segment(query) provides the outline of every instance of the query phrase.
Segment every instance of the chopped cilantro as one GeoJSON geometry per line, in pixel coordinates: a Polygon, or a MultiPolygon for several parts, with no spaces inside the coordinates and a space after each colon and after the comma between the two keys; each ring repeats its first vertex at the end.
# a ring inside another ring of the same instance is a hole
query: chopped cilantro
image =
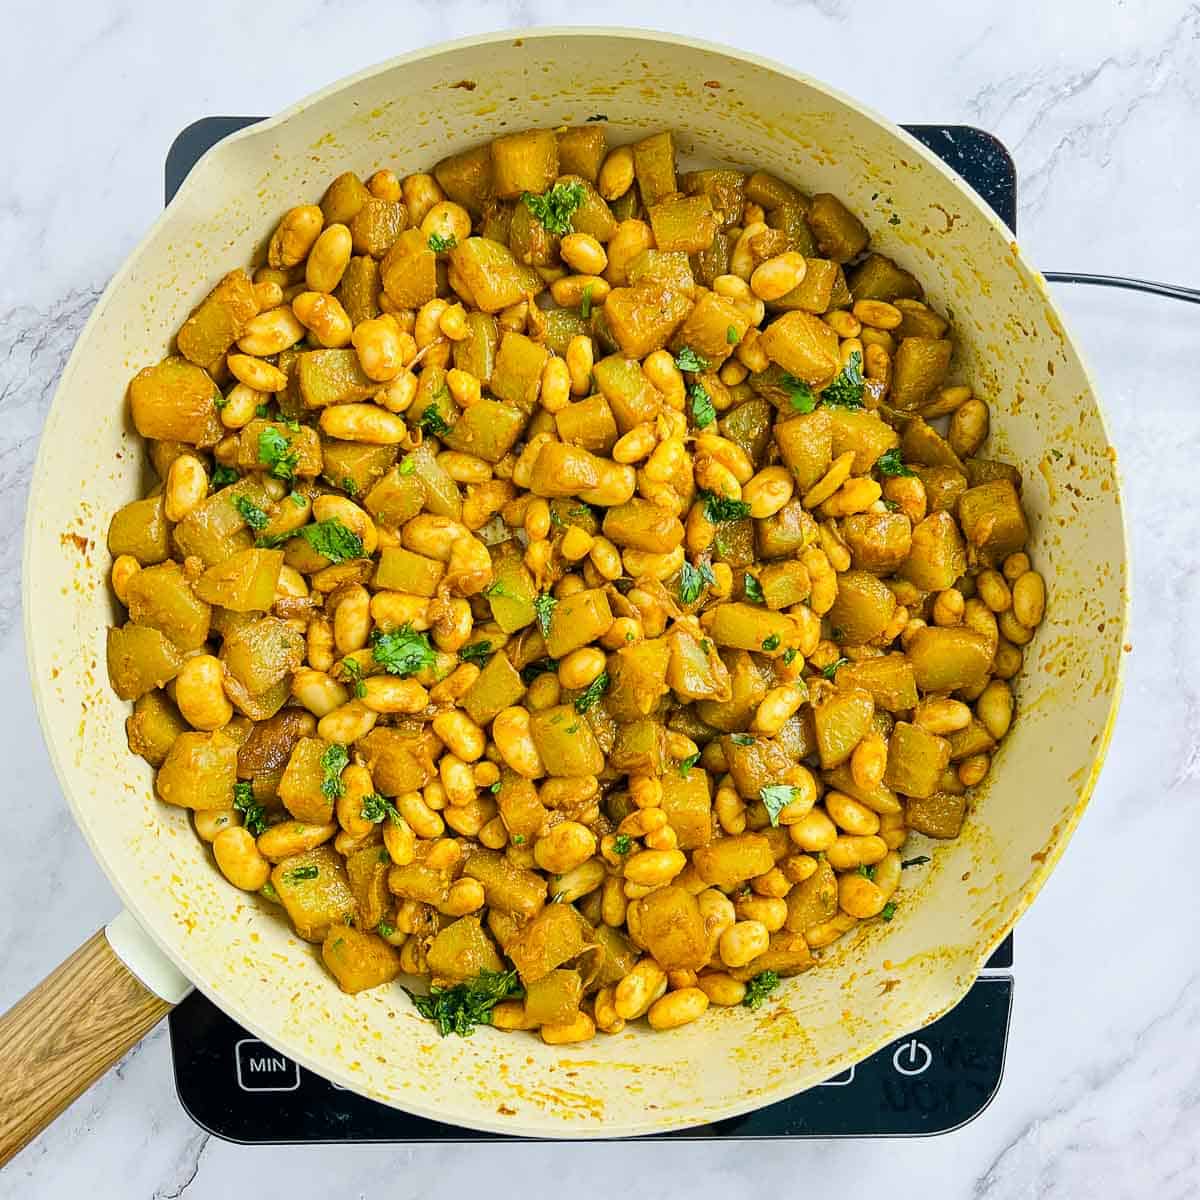
{"type": "Polygon", "coordinates": [[[737,345],[741,339],[741,336],[734,325],[728,325],[726,333],[726,342],[730,345],[737,345]]]}
{"type": "Polygon", "coordinates": [[[357,482],[352,478],[348,476],[344,476],[341,481],[342,490],[351,496],[357,495],[359,490],[357,482]]]}
{"type": "Polygon", "coordinates": [[[347,527],[337,518],[330,518],[326,520],[303,526],[297,532],[316,552],[334,563],[365,556],[361,538],[347,527]]]}
{"type": "Polygon", "coordinates": [[[502,780],[498,780],[488,787],[489,792],[494,795],[499,793],[502,787],[502,780]]]}
{"type": "Polygon", "coordinates": [[[624,856],[630,853],[633,844],[631,837],[627,834],[618,834],[614,839],[612,847],[614,853],[624,856]]]}
{"type": "Polygon", "coordinates": [[[483,590],[483,594],[487,597],[499,597],[512,599],[515,598],[504,586],[502,582],[496,581],[489,585],[483,590]]]}
{"type": "Polygon", "coordinates": [[[683,604],[689,605],[695,602],[706,585],[711,585],[715,583],[715,577],[708,563],[701,563],[697,568],[685,559],[681,569],[679,584],[679,590],[680,598],[683,604]]]}
{"type": "Polygon", "coordinates": [[[570,735],[577,733],[580,727],[579,722],[574,722],[566,728],[566,733],[570,735]]]}
{"type": "Polygon", "coordinates": [[[415,460],[411,456],[407,456],[399,463],[398,471],[401,476],[410,476],[415,472],[416,466],[415,460]]]}
{"type": "Polygon", "coordinates": [[[211,477],[211,485],[213,489],[219,489],[238,481],[240,477],[238,471],[231,467],[223,465],[216,465],[211,477]]]}
{"type": "Polygon", "coordinates": [[[291,451],[291,442],[273,426],[267,426],[260,431],[258,439],[258,457],[260,462],[268,467],[270,475],[288,482],[293,479],[299,459],[299,451],[291,451]]]}
{"type": "Polygon", "coordinates": [[[533,601],[533,605],[536,615],[539,627],[544,638],[548,639],[553,611],[559,602],[552,594],[543,593],[536,596],[533,601]]]}
{"type": "Polygon", "coordinates": [[[520,672],[522,681],[528,687],[534,679],[543,674],[555,672],[558,666],[558,661],[547,657],[530,663],[523,667],[520,672]]]}
{"type": "Polygon", "coordinates": [[[873,880],[875,873],[875,867],[872,865],[860,865],[857,869],[857,874],[869,880],[873,880]]]}
{"type": "Polygon", "coordinates": [[[586,193],[581,182],[555,183],[548,191],[540,195],[527,192],[522,195],[522,202],[545,229],[551,234],[566,235],[572,231],[572,216],[586,201],[586,193]]]}
{"type": "Polygon", "coordinates": [[[790,374],[785,373],[779,380],[779,385],[786,392],[792,408],[797,412],[803,414],[811,413],[815,409],[817,402],[817,397],[808,383],[790,374]]]}
{"type": "Polygon", "coordinates": [[[213,401],[214,408],[219,412],[225,408],[229,402],[230,396],[218,393],[214,398],[213,401]]]}
{"type": "Polygon", "coordinates": [[[776,633],[768,635],[762,642],[761,646],[763,650],[769,652],[778,649],[781,641],[780,635],[776,633]]]}
{"type": "Polygon", "coordinates": [[[434,985],[427,996],[418,995],[405,988],[419,1015],[436,1023],[441,1037],[453,1034],[462,1037],[470,1036],[477,1025],[491,1025],[492,1011],[497,1003],[504,1000],[522,998],[524,994],[519,985],[516,971],[497,972],[484,969],[474,978],[444,990],[434,985]]]}
{"type": "Polygon", "coordinates": [[[754,737],[744,734],[736,733],[730,736],[733,743],[742,747],[753,745],[755,741],[754,737]]]}
{"type": "Polygon", "coordinates": [[[448,237],[444,237],[435,232],[429,235],[427,242],[429,249],[436,253],[444,252],[457,247],[457,238],[453,234],[448,237]]]}
{"type": "Polygon", "coordinates": [[[718,496],[711,492],[701,490],[699,494],[704,503],[706,518],[714,524],[741,520],[749,516],[750,508],[748,503],[738,500],[718,496]]]}
{"type": "Polygon", "coordinates": [[[779,784],[765,786],[760,789],[760,797],[767,810],[772,826],[778,826],[779,813],[796,798],[796,790],[793,786],[779,784]]]}
{"type": "Polygon", "coordinates": [[[782,661],[785,666],[790,666],[800,652],[795,648],[788,648],[784,653],[782,657],[782,661]]]}
{"type": "Polygon", "coordinates": [[[361,699],[366,693],[366,688],[362,678],[362,667],[358,660],[352,657],[342,659],[341,668],[342,674],[353,683],[354,696],[361,699]]]}
{"type": "Polygon", "coordinates": [[[254,798],[252,782],[240,781],[233,785],[233,808],[242,814],[244,827],[255,838],[265,831],[266,827],[264,807],[254,798]]]}
{"type": "Polygon", "coordinates": [[[511,838],[512,844],[518,846],[523,845],[526,840],[524,834],[516,834],[511,838]]]}
{"type": "Polygon", "coordinates": [[[309,880],[317,878],[319,874],[319,868],[315,865],[309,865],[292,869],[285,873],[287,879],[291,881],[300,881],[309,880]]]}
{"type": "Polygon", "coordinates": [[[427,635],[413,630],[410,625],[406,624],[399,629],[389,632],[374,631],[371,641],[375,662],[391,674],[401,676],[413,675],[434,665],[436,656],[427,635]]]}
{"type": "Polygon", "coordinates": [[[442,436],[450,431],[450,427],[432,402],[422,412],[418,420],[418,427],[424,432],[433,436],[442,436]]]}
{"type": "Polygon", "coordinates": [[[888,511],[893,512],[899,511],[901,506],[895,501],[887,498],[883,498],[882,502],[884,506],[888,511]]]}
{"type": "Polygon", "coordinates": [[[765,604],[765,597],[760,582],[755,576],[748,572],[745,572],[743,586],[746,599],[754,603],[765,604]]]}
{"type": "Polygon", "coordinates": [[[1056,461],[1060,461],[1064,456],[1061,450],[1052,447],[1049,452],[1056,461]]]}
{"type": "Polygon", "coordinates": [[[875,463],[875,467],[882,475],[895,477],[900,476],[911,477],[916,474],[904,464],[901,458],[899,447],[893,447],[880,456],[875,463]]]}
{"type": "Polygon", "coordinates": [[[885,905],[880,914],[884,921],[891,921],[895,914],[897,906],[894,901],[888,901],[885,905]]]}
{"type": "Polygon", "coordinates": [[[460,661],[465,662],[474,662],[482,667],[489,661],[492,653],[492,644],[489,639],[463,646],[458,652],[460,661]]]}
{"type": "Polygon", "coordinates": [[[698,428],[704,428],[716,421],[716,411],[712,400],[706,389],[700,383],[693,383],[686,390],[691,403],[691,410],[693,418],[698,428]]]}
{"type": "Polygon", "coordinates": [[[267,419],[269,416],[269,407],[266,403],[257,405],[255,411],[255,416],[260,419],[267,419]]]}
{"type": "Polygon", "coordinates": [[[769,995],[780,984],[780,977],[776,972],[768,970],[760,973],[749,980],[746,986],[746,991],[742,1001],[742,1005],[752,1010],[756,1009],[764,1003],[769,995]]]}
{"type": "Polygon", "coordinates": [[[360,818],[377,824],[389,818],[394,822],[398,824],[402,818],[390,800],[376,793],[371,793],[363,797],[360,818]]]}
{"type": "Polygon", "coordinates": [[[324,773],[321,789],[322,794],[328,799],[335,800],[343,794],[344,787],[340,776],[349,762],[349,754],[345,746],[336,743],[329,746],[321,756],[320,763],[324,773]]]}
{"type": "Polygon", "coordinates": [[[268,524],[270,519],[267,513],[255,504],[246,495],[237,495],[232,498],[232,504],[242,517],[251,530],[258,532],[268,524]]]}
{"type": "Polygon", "coordinates": [[[893,213],[888,219],[888,222],[890,225],[897,226],[901,223],[901,220],[897,214],[893,213]]]}
{"type": "Polygon", "coordinates": [[[850,660],[845,657],[839,657],[838,659],[821,670],[821,674],[827,679],[831,680],[835,678],[837,670],[842,666],[848,664],[850,660]]]}
{"type": "Polygon", "coordinates": [[[300,508],[305,508],[308,502],[306,497],[300,493],[292,491],[288,498],[295,507],[300,508]]]}
{"type": "Polygon", "coordinates": [[[583,287],[581,295],[580,310],[581,317],[585,320],[590,319],[592,308],[592,298],[594,285],[589,283],[583,287]]]}
{"type": "Polygon", "coordinates": [[[680,776],[686,778],[690,772],[699,762],[701,756],[698,752],[680,761],[678,767],[680,776]]]}
{"type": "Polygon", "coordinates": [[[607,672],[602,672],[585,690],[582,694],[575,699],[574,706],[578,713],[583,714],[596,704],[609,687],[610,678],[607,672]]]}
{"type": "Polygon", "coordinates": [[[707,370],[709,364],[706,359],[699,355],[690,346],[683,346],[675,358],[675,364],[681,371],[700,372],[707,370]]]}
{"type": "Polygon", "coordinates": [[[376,927],[376,932],[385,939],[394,936],[395,932],[395,927],[389,923],[381,920],[376,927]]]}
{"type": "Polygon", "coordinates": [[[258,892],[264,897],[275,902],[280,902],[278,893],[272,883],[268,880],[258,892]]]}
{"type": "Polygon", "coordinates": [[[854,351],[838,376],[821,393],[822,402],[831,407],[862,408],[863,378],[861,371],[862,356],[858,351],[854,351]]]}

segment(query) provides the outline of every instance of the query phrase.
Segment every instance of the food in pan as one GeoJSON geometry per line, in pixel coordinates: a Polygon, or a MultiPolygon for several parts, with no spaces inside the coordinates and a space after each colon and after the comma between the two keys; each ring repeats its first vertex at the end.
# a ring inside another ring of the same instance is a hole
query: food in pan
{"type": "Polygon", "coordinates": [[[128,744],[155,768],[158,797],[188,809],[226,879],[279,905],[348,993],[425,977],[416,1006],[445,1035],[489,1024],[572,1044],[642,1017],[660,1031],[698,1019],[711,1004],[758,1006],[861,922],[894,919],[908,833],[955,838],[1014,716],[1013,680],[1045,609],[1045,583],[1029,561],[1019,472],[985,456],[989,406],[954,376],[952,332],[911,273],[871,248],[868,228],[834,196],[729,166],[680,172],[671,132],[609,149],[603,125],[505,134],[416,174],[338,175],[320,199],[284,213],[255,267],[229,272],[180,328],[174,353],[132,379],[128,402],[160,483],[111,519],[112,585],[129,618],[107,635],[110,682],[132,706],[128,744]]]}

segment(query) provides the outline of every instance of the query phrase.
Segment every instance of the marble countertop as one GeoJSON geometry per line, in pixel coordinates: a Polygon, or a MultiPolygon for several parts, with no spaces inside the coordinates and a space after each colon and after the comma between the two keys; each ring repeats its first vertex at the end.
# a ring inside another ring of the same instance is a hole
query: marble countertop
{"type": "MultiPolygon", "coordinates": [[[[380,57],[469,33],[547,23],[652,23],[784,59],[850,92],[898,121],[975,123],[996,133],[1012,148],[1020,173],[1020,240],[1044,269],[1122,273],[1200,285],[1200,162],[1195,155],[1200,94],[1200,6],[1183,0],[930,3],[918,28],[900,23],[892,6],[843,0],[754,0],[736,5],[530,0],[395,4],[283,0],[179,6],[135,0],[16,0],[7,5],[0,96],[9,115],[0,199],[0,691],[6,697],[0,744],[11,782],[0,801],[6,832],[0,883],[0,1009],[7,1007],[117,909],[116,900],[72,823],[49,766],[30,700],[20,626],[19,555],[26,489],[42,420],[73,340],[105,283],[161,207],[163,154],[179,128],[210,112],[267,113],[380,57]]],[[[929,1140],[695,1144],[247,1149],[213,1140],[192,1125],[176,1101],[164,1028],[158,1030],[0,1174],[0,1200],[76,1197],[221,1197],[252,1178],[259,1197],[500,1195],[499,1178],[585,1200],[633,1183],[641,1196],[744,1199],[820,1184],[822,1192],[919,1196],[1191,1197],[1200,1195],[1200,771],[1200,587],[1194,488],[1200,441],[1194,364],[1200,357],[1197,309],[1133,294],[1059,287],[1063,310],[1096,373],[1122,463],[1133,548],[1135,610],[1124,705],[1099,790],[1063,861],[1017,932],[1017,983],[1005,1081],[988,1111],[957,1133],[929,1140]]]]}

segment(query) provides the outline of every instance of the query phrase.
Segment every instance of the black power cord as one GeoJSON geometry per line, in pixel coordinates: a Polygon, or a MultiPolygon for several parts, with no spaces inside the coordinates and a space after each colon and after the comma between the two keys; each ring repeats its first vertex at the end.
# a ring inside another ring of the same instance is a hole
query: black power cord
{"type": "Polygon", "coordinates": [[[1141,291],[1157,295],[1200,304],[1200,290],[1160,282],[1113,276],[1067,272],[1049,272],[1043,272],[1043,278],[1049,282],[1086,284],[1141,291]]]}

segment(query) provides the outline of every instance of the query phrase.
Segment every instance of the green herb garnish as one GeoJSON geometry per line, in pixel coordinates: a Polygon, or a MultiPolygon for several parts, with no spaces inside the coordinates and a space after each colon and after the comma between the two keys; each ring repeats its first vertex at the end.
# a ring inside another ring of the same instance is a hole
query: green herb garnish
{"type": "Polygon", "coordinates": [[[337,518],[328,519],[304,526],[294,532],[306,540],[314,551],[326,558],[333,564],[350,559],[364,557],[363,542],[358,535],[349,529],[337,518]]]}
{"type": "Polygon", "coordinates": [[[888,219],[888,222],[890,225],[897,226],[901,223],[901,220],[897,214],[893,213],[888,219]]]}
{"type": "Polygon", "coordinates": [[[880,915],[884,921],[891,921],[895,914],[897,906],[894,901],[888,901],[881,911],[880,915]]]}
{"type": "Polygon", "coordinates": [[[850,660],[845,657],[839,657],[837,660],[822,669],[821,673],[826,679],[833,680],[838,669],[843,666],[848,664],[850,660]]]}
{"type": "Polygon", "coordinates": [[[280,902],[278,892],[269,880],[259,890],[259,894],[274,902],[280,902]]]}
{"type": "Polygon", "coordinates": [[[780,635],[778,633],[769,635],[762,641],[761,646],[763,650],[769,652],[778,649],[781,641],[780,635]]]}
{"type": "Polygon", "coordinates": [[[214,490],[222,488],[238,481],[240,476],[237,470],[231,467],[223,465],[216,465],[211,477],[211,485],[214,490]]]}
{"type": "Polygon", "coordinates": [[[527,192],[522,195],[521,200],[532,214],[550,234],[565,235],[572,231],[572,216],[586,201],[586,193],[581,183],[555,183],[548,191],[540,195],[527,192]]]}
{"type": "Polygon", "coordinates": [[[434,404],[430,403],[422,412],[418,420],[418,427],[424,432],[433,436],[443,436],[450,431],[450,426],[445,420],[434,404]]]}
{"type": "Polygon", "coordinates": [[[511,839],[512,844],[518,846],[523,845],[526,840],[524,834],[516,834],[511,839]]]}
{"type": "Polygon", "coordinates": [[[686,778],[690,772],[699,762],[701,756],[698,752],[680,761],[678,767],[680,776],[686,778]]]}
{"type": "Polygon", "coordinates": [[[292,491],[288,498],[293,505],[298,508],[305,508],[308,502],[306,497],[298,492],[292,491]]]}
{"type": "Polygon", "coordinates": [[[534,597],[533,604],[539,627],[544,638],[548,638],[550,630],[551,618],[558,601],[554,596],[548,593],[543,593],[534,597]]]}
{"type": "Polygon", "coordinates": [[[796,790],[793,786],[779,784],[765,786],[760,789],[760,797],[767,810],[772,826],[778,826],[778,818],[781,811],[796,798],[796,790]]]}
{"type": "Polygon", "coordinates": [[[875,868],[873,865],[860,865],[857,869],[857,874],[869,880],[874,880],[875,868]]]}
{"type": "Polygon", "coordinates": [[[582,694],[575,699],[574,706],[577,712],[582,714],[596,704],[608,688],[610,680],[608,673],[603,671],[586,689],[582,694]]]}
{"type": "Polygon", "coordinates": [[[254,798],[252,782],[240,781],[233,785],[233,808],[242,814],[244,826],[252,836],[257,837],[265,831],[266,827],[264,807],[254,798]]]}
{"type": "Polygon", "coordinates": [[[374,792],[363,797],[360,818],[377,824],[389,818],[398,825],[401,820],[400,815],[392,803],[386,798],[374,792]]]}
{"type": "Polygon", "coordinates": [[[394,936],[395,932],[395,927],[389,923],[381,920],[376,927],[376,932],[385,939],[394,936]]]}
{"type": "Polygon", "coordinates": [[[271,475],[291,483],[299,460],[299,451],[291,451],[291,442],[273,426],[268,426],[260,431],[258,439],[258,454],[259,462],[267,466],[271,475]]]}
{"type": "Polygon", "coordinates": [[[321,756],[320,763],[324,773],[321,789],[322,794],[328,799],[336,800],[344,793],[344,786],[340,776],[349,762],[349,755],[345,746],[336,743],[329,746],[321,756]]]}
{"type": "Polygon", "coordinates": [[[429,235],[427,242],[429,249],[436,253],[444,252],[457,247],[457,238],[453,234],[448,237],[444,237],[435,232],[429,235]]]}
{"type": "Polygon", "coordinates": [[[712,400],[706,389],[700,383],[693,383],[686,390],[691,403],[691,410],[693,418],[698,428],[704,428],[716,421],[716,411],[712,400]]]}
{"type": "Polygon", "coordinates": [[[269,406],[264,403],[256,406],[255,413],[256,418],[261,419],[268,419],[270,414],[269,406]]]}
{"type": "Polygon", "coordinates": [[[362,667],[358,660],[350,656],[342,660],[341,667],[342,674],[353,684],[353,688],[356,698],[362,698],[366,692],[365,684],[362,678],[362,667]]]}
{"type": "Polygon", "coordinates": [[[675,364],[681,371],[700,372],[707,370],[709,364],[706,359],[698,354],[690,346],[683,346],[675,358],[675,364]]]}
{"type": "Polygon", "coordinates": [[[705,586],[715,584],[715,577],[708,563],[701,563],[697,568],[685,559],[681,569],[679,581],[679,590],[680,598],[683,604],[689,605],[695,602],[705,586]]]}
{"type": "Polygon", "coordinates": [[[815,409],[817,402],[817,397],[808,383],[790,374],[785,373],[779,380],[779,385],[786,393],[792,408],[797,412],[803,414],[811,413],[815,409]]]}
{"type": "Polygon", "coordinates": [[[795,648],[788,648],[784,653],[782,657],[783,665],[790,666],[800,652],[795,648]]]}
{"type": "Polygon", "coordinates": [[[875,467],[882,475],[894,477],[912,477],[916,474],[904,464],[901,458],[899,447],[893,447],[880,456],[875,463],[875,467]]]}
{"type": "Polygon", "coordinates": [[[474,662],[482,667],[489,661],[492,653],[492,644],[490,640],[485,640],[462,647],[458,653],[461,662],[474,662]]]}
{"type": "Polygon", "coordinates": [[[270,519],[267,513],[244,495],[237,495],[232,497],[232,504],[242,517],[251,530],[258,532],[268,524],[270,519]]]}
{"type": "Polygon", "coordinates": [[[530,663],[523,667],[520,672],[522,681],[528,687],[534,679],[543,674],[555,672],[558,666],[558,661],[547,657],[530,663]]]}
{"type": "Polygon", "coordinates": [[[463,1037],[470,1036],[477,1025],[491,1025],[494,1006],[503,1000],[523,998],[524,993],[518,983],[517,971],[497,972],[484,969],[473,979],[446,989],[433,987],[427,996],[419,995],[405,989],[421,1017],[435,1022],[442,1037],[453,1034],[463,1037]]]}
{"type": "Polygon", "coordinates": [[[749,516],[750,508],[748,503],[738,500],[718,496],[711,492],[701,490],[699,494],[705,505],[705,515],[711,524],[742,520],[749,516]]]}
{"type": "Polygon", "coordinates": [[[493,795],[500,793],[502,787],[502,780],[498,780],[487,789],[493,795]]]}
{"type": "Polygon", "coordinates": [[[858,408],[863,407],[862,396],[863,392],[862,357],[858,351],[854,351],[840,373],[821,393],[822,402],[831,407],[858,408]]]}
{"type": "Polygon", "coordinates": [[[633,843],[631,837],[626,834],[618,834],[614,839],[612,847],[614,853],[624,856],[630,853],[633,843]]]}
{"type": "Polygon", "coordinates": [[[589,283],[583,287],[581,295],[580,310],[581,317],[585,320],[590,318],[592,310],[592,298],[594,285],[589,283]]]}
{"type": "Polygon", "coordinates": [[[743,587],[746,599],[754,603],[765,604],[765,597],[760,582],[755,576],[747,571],[744,575],[743,587]]]}
{"type": "Polygon", "coordinates": [[[357,496],[359,489],[355,480],[348,476],[342,478],[341,484],[342,490],[351,496],[357,496]]]}
{"type": "Polygon", "coordinates": [[[753,737],[744,734],[736,733],[730,736],[733,743],[742,747],[753,745],[755,741],[753,737]]]}
{"type": "Polygon", "coordinates": [[[410,456],[406,456],[400,463],[398,469],[401,476],[410,476],[415,473],[416,465],[415,460],[410,456]]]}
{"type": "Polygon", "coordinates": [[[756,1009],[764,1003],[769,995],[780,984],[780,977],[776,972],[768,970],[760,973],[748,981],[745,994],[742,1001],[742,1005],[752,1010],[756,1009]]]}
{"type": "Polygon", "coordinates": [[[730,345],[737,345],[741,339],[741,336],[734,325],[728,325],[726,333],[726,342],[730,345]]]}
{"type": "Polygon", "coordinates": [[[318,877],[319,873],[319,868],[315,865],[309,865],[292,869],[285,873],[286,878],[290,881],[301,881],[314,879],[318,877]]]}
{"type": "Polygon", "coordinates": [[[497,597],[515,599],[510,592],[506,589],[501,581],[496,581],[483,589],[483,595],[490,598],[497,597]]]}
{"type": "Polygon", "coordinates": [[[388,632],[374,631],[371,641],[375,662],[392,675],[409,676],[434,666],[436,655],[425,633],[415,631],[406,623],[398,630],[388,632]]]}

